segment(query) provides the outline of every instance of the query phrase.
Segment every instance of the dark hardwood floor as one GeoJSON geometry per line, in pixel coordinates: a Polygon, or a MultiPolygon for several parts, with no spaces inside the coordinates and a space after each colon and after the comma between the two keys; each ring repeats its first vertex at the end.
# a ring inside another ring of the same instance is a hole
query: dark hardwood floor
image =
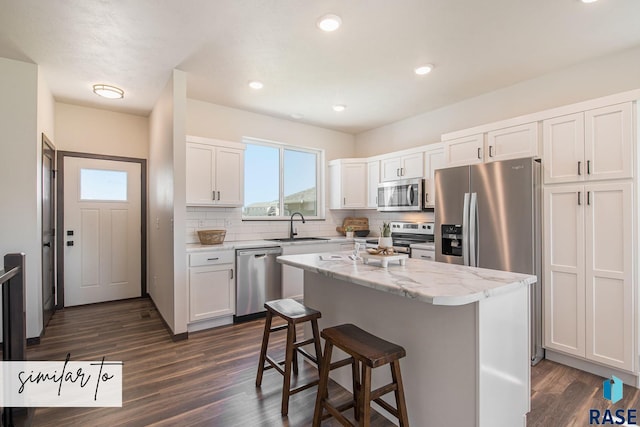
{"type": "MultiPolygon", "coordinates": [[[[289,417],[280,416],[282,377],[274,370],[266,371],[261,389],[255,387],[255,376],[264,319],[191,334],[187,341],[172,342],[152,302],[146,298],[66,309],[54,314],[39,345],[28,347],[28,360],[63,360],[69,352],[72,360],[119,360],[124,362],[123,408],[37,408],[33,417],[32,426],[220,426],[309,426],[313,415],[316,387],[291,396],[289,417]]],[[[604,409],[611,406],[602,397],[602,378],[544,360],[532,369],[532,409],[528,417],[528,426],[588,426],[589,408],[604,409]]],[[[640,393],[636,388],[625,386],[625,397],[614,408],[640,408],[640,393]]],[[[284,334],[273,334],[276,352],[284,353],[284,334]]],[[[331,396],[346,398],[348,393],[333,383],[330,389],[331,396]]],[[[301,367],[301,380],[316,373],[305,362],[301,367]]],[[[377,414],[372,426],[394,425],[377,414]]],[[[337,426],[336,421],[325,421],[324,426],[337,426]]]]}

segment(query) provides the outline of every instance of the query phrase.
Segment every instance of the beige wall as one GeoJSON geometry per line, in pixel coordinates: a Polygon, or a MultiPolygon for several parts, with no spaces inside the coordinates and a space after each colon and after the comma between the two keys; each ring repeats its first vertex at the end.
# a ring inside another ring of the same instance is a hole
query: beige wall
{"type": "Polygon", "coordinates": [[[463,101],[431,112],[425,113],[382,127],[359,134],[355,137],[356,143],[356,153],[359,158],[437,142],[442,134],[565,105],[626,91],[640,88],[640,47],[586,62],[496,91],[463,101]]]}
{"type": "Polygon", "coordinates": [[[54,142],[58,150],[120,156],[147,159],[149,151],[149,118],[140,116],[63,103],[56,103],[55,120],[56,138],[54,142]]]}
{"type": "Polygon", "coordinates": [[[0,58],[0,92],[4,95],[0,99],[0,182],[3,183],[2,196],[6,205],[0,211],[0,266],[3,266],[3,256],[8,253],[22,252],[26,254],[26,294],[27,316],[27,337],[38,337],[42,328],[40,289],[41,285],[40,264],[41,237],[38,232],[39,217],[38,180],[38,125],[37,121],[38,83],[38,65],[0,58]]]}

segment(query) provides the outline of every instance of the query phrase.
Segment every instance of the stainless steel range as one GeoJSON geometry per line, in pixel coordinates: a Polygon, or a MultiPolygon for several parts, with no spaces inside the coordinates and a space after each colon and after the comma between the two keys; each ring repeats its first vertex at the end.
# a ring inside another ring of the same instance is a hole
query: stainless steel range
{"type": "MultiPolygon", "coordinates": [[[[435,251],[434,234],[434,223],[402,222],[391,222],[391,235],[393,242],[393,247],[396,252],[410,254],[412,253],[412,247],[417,250],[435,251]]],[[[378,238],[374,239],[367,239],[366,244],[367,248],[374,248],[378,246],[378,238]]]]}

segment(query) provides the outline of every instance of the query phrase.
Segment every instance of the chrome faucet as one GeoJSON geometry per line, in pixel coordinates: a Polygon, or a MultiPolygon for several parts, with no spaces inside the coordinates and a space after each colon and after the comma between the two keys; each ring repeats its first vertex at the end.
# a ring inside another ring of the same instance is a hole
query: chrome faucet
{"type": "Polygon", "coordinates": [[[302,221],[302,223],[305,223],[305,220],[303,215],[299,212],[295,212],[291,215],[290,222],[290,239],[293,239],[297,234],[297,232],[294,232],[293,221],[293,219],[295,215],[299,215],[301,217],[302,221]]]}

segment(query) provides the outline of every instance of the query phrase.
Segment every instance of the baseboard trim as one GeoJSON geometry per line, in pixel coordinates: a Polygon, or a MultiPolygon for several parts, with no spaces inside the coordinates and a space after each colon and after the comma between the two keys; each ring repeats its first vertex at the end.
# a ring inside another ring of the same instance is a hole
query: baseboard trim
{"type": "Polygon", "coordinates": [[[622,380],[626,384],[640,389],[640,375],[610,367],[603,366],[589,361],[583,360],[547,349],[546,350],[546,359],[568,366],[600,376],[604,378],[609,378],[614,375],[622,380]]]}
{"type": "Polygon", "coordinates": [[[26,344],[29,348],[29,346],[39,345],[41,341],[41,338],[39,337],[34,337],[30,338],[27,338],[26,343],[26,344]]]}
{"type": "Polygon", "coordinates": [[[187,332],[176,334],[173,331],[162,315],[162,314],[155,303],[155,302],[151,296],[148,297],[152,303],[160,317],[164,326],[167,330],[173,342],[181,341],[189,339],[188,338],[188,332],[187,332]]]}

